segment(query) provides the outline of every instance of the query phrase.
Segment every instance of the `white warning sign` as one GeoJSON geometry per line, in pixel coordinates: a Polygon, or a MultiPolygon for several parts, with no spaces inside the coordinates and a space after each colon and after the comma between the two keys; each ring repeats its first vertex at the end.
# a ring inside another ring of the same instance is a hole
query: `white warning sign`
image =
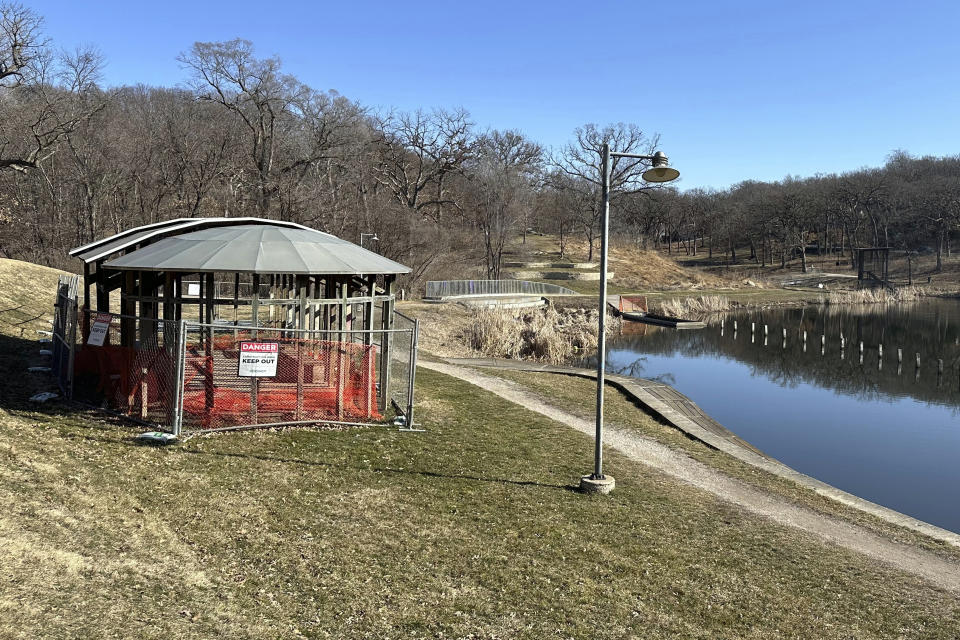
{"type": "Polygon", "coordinates": [[[238,377],[275,377],[277,373],[277,368],[279,352],[279,344],[274,342],[259,342],[245,341],[240,343],[240,350],[238,368],[238,377]]]}
{"type": "Polygon", "coordinates": [[[90,329],[87,339],[87,345],[94,346],[103,346],[113,317],[110,313],[98,313],[95,317],[94,322],[90,329]]]}

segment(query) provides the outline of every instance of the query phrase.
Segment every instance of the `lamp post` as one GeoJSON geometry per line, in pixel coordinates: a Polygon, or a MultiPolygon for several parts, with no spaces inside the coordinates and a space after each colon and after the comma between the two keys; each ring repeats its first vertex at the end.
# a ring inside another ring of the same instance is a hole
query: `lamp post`
{"type": "Polygon", "coordinates": [[[369,238],[373,241],[378,243],[379,239],[375,233],[360,233],[360,240],[359,245],[362,249],[363,247],[364,238],[369,238]]]}
{"type": "Polygon", "coordinates": [[[659,183],[671,181],[679,177],[679,171],[668,166],[668,157],[659,151],[651,155],[644,155],[611,151],[608,143],[604,143],[601,151],[602,209],[601,253],[598,334],[597,380],[595,448],[595,461],[593,474],[581,477],[580,490],[591,493],[608,493],[614,489],[615,481],[613,476],[604,476],[602,466],[602,447],[605,368],[605,328],[607,288],[610,184],[611,158],[625,158],[650,161],[653,165],[642,174],[643,181],[659,183]]]}

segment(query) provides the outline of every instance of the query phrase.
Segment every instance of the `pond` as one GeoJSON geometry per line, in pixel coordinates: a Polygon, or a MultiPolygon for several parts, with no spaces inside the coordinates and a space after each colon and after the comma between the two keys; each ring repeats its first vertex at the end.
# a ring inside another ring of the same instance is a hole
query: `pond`
{"type": "Polygon", "coordinates": [[[680,331],[627,322],[621,335],[608,340],[608,371],[664,381],[682,392],[730,430],[791,467],[851,493],[960,534],[960,380],[960,301],[932,299],[893,306],[826,306],[734,313],[710,321],[705,329],[680,331]]]}

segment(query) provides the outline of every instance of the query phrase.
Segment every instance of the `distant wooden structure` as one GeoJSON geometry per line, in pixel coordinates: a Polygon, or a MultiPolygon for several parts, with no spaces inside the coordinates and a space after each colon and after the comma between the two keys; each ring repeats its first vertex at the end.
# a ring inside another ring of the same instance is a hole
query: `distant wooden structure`
{"type": "Polygon", "coordinates": [[[857,248],[858,276],[858,289],[869,287],[892,287],[889,277],[889,263],[890,247],[874,247],[870,248],[857,248]]]}

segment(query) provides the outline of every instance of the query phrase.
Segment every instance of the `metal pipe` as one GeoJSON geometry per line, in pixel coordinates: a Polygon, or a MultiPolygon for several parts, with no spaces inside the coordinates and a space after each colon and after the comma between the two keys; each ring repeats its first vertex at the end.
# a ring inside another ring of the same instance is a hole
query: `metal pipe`
{"type": "Polygon", "coordinates": [[[309,425],[320,424],[366,427],[379,426],[393,426],[389,424],[370,422],[366,423],[329,420],[308,420],[304,421],[296,421],[269,423],[262,423],[215,428],[201,429],[187,433],[190,437],[201,434],[268,428],[292,427],[309,425]]]}
{"type": "Polygon", "coordinates": [[[416,371],[419,327],[419,319],[414,321],[414,326],[411,338],[410,371],[409,378],[407,417],[407,422],[406,426],[411,429],[415,428],[413,419],[414,409],[415,375],[416,371]]]}
{"type": "MultiPolygon", "coordinates": [[[[608,254],[609,212],[609,178],[611,153],[608,143],[604,143],[602,149],[601,166],[602,188],[602,217],[599,301],[597,377],[596,407],[595,464],[592,479],[604,479],[602,468],[602,450],[605,368],[605,328],[607,285],[608,254]]],[[[632,157],[626,153],[620,157],[632,157]]]]}

